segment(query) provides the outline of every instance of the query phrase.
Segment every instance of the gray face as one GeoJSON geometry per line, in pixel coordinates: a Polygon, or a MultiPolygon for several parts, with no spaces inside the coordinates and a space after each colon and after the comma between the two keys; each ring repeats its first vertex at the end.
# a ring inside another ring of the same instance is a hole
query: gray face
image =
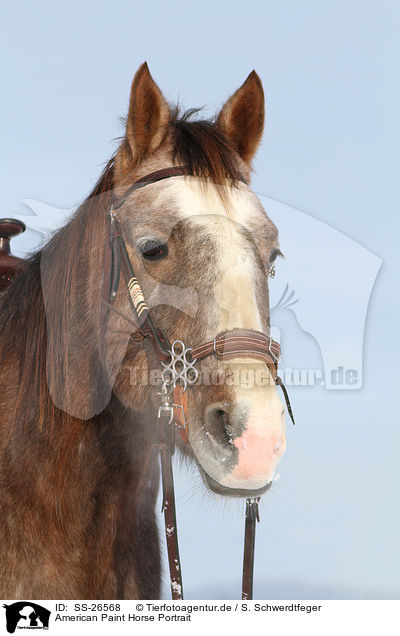
{"type": "MultiPolygon", "coordinates": [[[[269,317],[267,268],[271,252],[277,247],[277,231],[254,194],[244,185],[224,192],[224,202],[215,187],[192,177],[175,177],[162,184],[154,184],[135,198],[135,215],[128,205],[121,219],[138,276],[151,309],[154,321],[173,339],[182,339],[187,346],[195,346],[212,339],[221,331],[239,328],[252,329],[268,333],[269,317]],[[142,249],[152,245],[168,246],[160,259],[147,258],[142,249]]],[[[252,359],[236,359],[223,362],[210,358],[199,363],[202,381],[190,389],[188,395],[189,439],[191,450],[211,488],[232,494],[264,491],[270,482],[276,465],[285,450],[284,416],[274,383],[266,365],[252,359]]]]}

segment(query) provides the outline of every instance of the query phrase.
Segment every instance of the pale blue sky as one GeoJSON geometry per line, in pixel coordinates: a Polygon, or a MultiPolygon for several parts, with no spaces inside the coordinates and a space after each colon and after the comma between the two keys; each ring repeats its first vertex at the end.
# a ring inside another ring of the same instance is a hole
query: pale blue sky
{"type": "MultiPolygon", "coordinates": [[[[282,477],[262,503],[262,522],[258,527],[255,592],[258,597],[313,598],[400,597],[398,535],[399,444],[398,409],[398,250],[399,46],[400,8],[394,1],[339,0],[333,3],[305,0],[187,3],[174,0],[163,3],[71,1],[65,4],[39,1],[2,4],[0,45],[2,65],[1,142],[2,217],[24,210],[20,199],[33,198],[61,208],[75,207],[89,191],[122,132],[118,117],[125,114],[132,76],[144,59],[167,98],[189,107],[206,105],[212,114],[255,67],[264,84],[267,107],[266,133],[255,164],[254,191],[312,215],[351,237],[383,260],[369,307],[364,344],[364,385],[357,391],[326,391],[321,388],[298,388],[290,391],[299,424],[288,432],[288,451],[279,471],[282,477]]],[[[195,473],[182,470],[177,479],[184,576],[187,597],[238,595],[240,587],[242,519],[235,505],[203,501],[195,473]],[[212,565],[216,575],[212,582],[205,577],[212,565]]],[[[282,316],[281,331],[293,329],[294,314],[287,310],[282,316]]],[[[303,235],[304,251],[314,250],[303,235]]],[[[363,274],[351,269],[346,276],[354,278],[363,274]]]]}

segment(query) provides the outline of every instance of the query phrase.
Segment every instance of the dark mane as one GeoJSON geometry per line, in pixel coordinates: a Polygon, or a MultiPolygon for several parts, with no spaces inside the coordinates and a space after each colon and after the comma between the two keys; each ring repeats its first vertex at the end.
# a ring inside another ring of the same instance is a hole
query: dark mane
{"type": "MultiPolygon", "coordinates": [[[[18,371],[16,403],[10,424],[10,434],[15,425],[24,426],[33,407],[32,394],[38,395],[38,408],[37,419],[39,430],[45,421],[52,422],[56,414],[60,423],[69,423],[72,417],[57,409],[49,393],[46,378],[46,362],[47,322],[43,296],[41,271],[43,254],[56,264],[55,274],[47,282],[54,301],[54,311],[64,317],[67,303],[75,300],[75,294],[82,297],[86,281],[82,281],[82,271],[85,267],[90,242],[99,233],[99,221],[103,216],[112,189],[114,168],[114,156],[107,163],[92,191],[78,209],[71,221],[65,226],[59,229],[43,247],[26,259],[25,268],[0,299],[0,331],[1,337],[0,364],[6,364],[7,358],[14,358],[18,371]],[[62,288],[65,293],[59,293],[62,288]]],[[[60,368],[60,373],[67,373],[67,367],[60,368]]]]}
{"type": "Polygon", "coordinates": [[[86,200],[87,201],[91,199],[107,193],[112,191],[113,187],[114,174],[115,156],[113,156],[106,164],[92,191],[91,191],[86,200]]]}
{"type": "Polygon", "coordinates": [[[215,184],[222,184],[227,181],[234,185],[241,179],[237,156],[232,146],[218,129],[214,122],[207,120],[191,120],[194,114],[198,113],[200,109],[190,109],[180,116],[177,107],[173,113],[171,121],[174,163],[188,166],[191,175],[208,178],[215,184]]]}
{"type": "MultiPolygon", "coordinates": [[[[220,185],[227,182],[231,185],[236,185],[238,181],[243,179],[239,166],[238,157],[232,145],[225,137],[212,120],[191,119],[202,109],[196,108],[190,109],[181,114],[177,105],[172,111],[170,126],[170,131],[172,142],[172,158],[174,164],[187,166],[190,174],[197,177],[210,179],[214,184],[220,185]]],[[[93,189],[84,203],[90,204],[90,199],[112,192],[113,187],[115,162],[115,154],[106,164],[93,189]]]]}
{"type": "Polygon", "coordinates": [[[45,377],[46,328],[40,277],[40,251],[26,261],[25,268],[1,298],[0,329],[2,344],[0,350],[0,364],[5,366],[8,357],[14,357],[17,363],[18,373],[17,383],[18,389],[10,429],[11,435],[12,425],[19,421],[23,423],[28,407],[29,398],[32,391],[38,391],[41,412],[42,417],[45,409],[43,389],[40,385],[40,377],[45,377]],[[30,391],[25,390],[29,385],[30,391]]]}

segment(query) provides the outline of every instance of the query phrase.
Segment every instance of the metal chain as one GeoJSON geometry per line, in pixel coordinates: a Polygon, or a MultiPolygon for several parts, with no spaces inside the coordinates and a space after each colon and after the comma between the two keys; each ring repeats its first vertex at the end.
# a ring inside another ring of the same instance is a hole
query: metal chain
{"type": "Polygon", "coordinates": [[[185,392],[188,385],[193,385],[198,379],[199,375],[198,371],[195,367],[196,360],[188,359],[188,354],[191,350],[191,348],[187,348],[181,340],[177,340],[172,343],[170,351],[170,359],[168,363],[161,362],[163,367],[162,376],[162,385],[164,391],[169,385],[173,389],[180,384],[185,392]]]}

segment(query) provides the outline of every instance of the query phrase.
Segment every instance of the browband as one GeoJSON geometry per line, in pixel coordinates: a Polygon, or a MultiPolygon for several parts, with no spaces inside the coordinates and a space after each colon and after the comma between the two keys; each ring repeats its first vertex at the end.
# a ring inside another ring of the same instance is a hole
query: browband
{"type": "MultiPolygon", "coordinates": [[[[131,193],[149,184],[152,184],[165,179],[176,176],[192,176],[188,166],[173,166],[158,170],[148,174],[140,178],[132,184],[118,200],[112,206],[114,211],[119,210],[124,204],[131,193]]],[[[247,185],[247,182],[240,172],[238,175],[239,180],[247,185]]]]}

